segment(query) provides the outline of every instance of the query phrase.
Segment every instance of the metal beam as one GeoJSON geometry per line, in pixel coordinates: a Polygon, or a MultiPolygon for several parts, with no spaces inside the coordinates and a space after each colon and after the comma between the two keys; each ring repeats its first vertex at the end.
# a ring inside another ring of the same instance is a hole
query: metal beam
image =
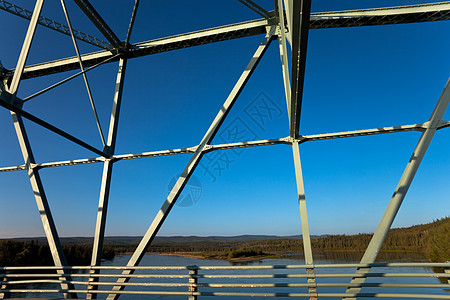
{"type": "MultiPolygon", "coordinates": [[[[361,260],[361,263],[374,263],[389,230],[394,220],[418,169],[423,158],[430,144],[438,126],[447,108],[450,101],[450,79],[449,79],[429,120],[426,124],[426,129],[422,134],[410,159],[391,199],[371,240],[361,260]]],[[[347,293],[351,294],[360,292],[360,288],[348,288],[347,293]]],[[[363,283],[366,278],[353,278],[351,283],[363,283]]],[[[367,273],[371,268],[359,268],[356,273],[367,273]]],[[[357,299],[352,297],[345,297],[345,299],[357,299]]]]}
{"type": "Polygon", "coordinates": [[[268,11],[267,11],[263,8],[251,0],[237,0],[258,14],[264,18],[269,19],[270,15],[268,11]]]}
{"type": "MultiPolygon", "coordinates": [[[[292,30],[290,30],[291,27],[292,29],[292,25],[293,17],[292,12],[293,4],[293,0],[283,0],[285,8],[284,9],[285,14],[284,15],[286,16],[286,20],[284,24],[283,23],[283,27],[285,23],[288,29],[289,28],[289,30],[286,37],[291,44],[292,38],[292,30]]],[[[284,5],[279,5],[279,9],[282,10],[283,6],[284,5]]]]}
{"type": "MultiPolygon", "coordinates": [[[[257,35],[266,33],[266,26],[277,23],[275,19],[269,21],[264,19],[250,21],[203,30],[152,40],[135,44],[131,46],[127,53],[128,58],[138,57],[195,46],[217,42],[249,36],[257,35]]],[[[79,68],[77,57],[71,57],[25,67],[24,79],[62,72],[77,69],[79,68]]],[[[108,51],[100,51],[82,55],[82,60],[85,67],[93,65],[113,56],[115,53],[108,51]]],[[[10,76],[12,70],[5,75],[10,76]]]]}
{"type": "MultiPolygon", "coordinates": [[[[12,110],[11,114],[16,133],[27,170],[29,178],[44,229],[55,266],[63,266],[67,265],[64,254],[48,203],[38,170],[34,170],[31,165],[35,163],[34,158],[25,128],[23,122],[22,117],[12,110]]],[[[11,102],[13,103],[19,86],[23,69],[26,62],[37,25],[38,19],[43,6],[44,0],[37,0],[31,19],[17,64],[16,70],[10,85],[8,86],[8,90],[11,95],[11,102]]],[[[73,288],[72,284],[61,283],[61,287],[64,291],[73,288]]],[[[76,294],[63,292],[65,297],[73,298],[77,298],[76,294]]],[[[63,274],[64,270],[59,270],[58,273],[63,274]]],[[[15,106],[7,102],[6,103],[14,108],[15,106]]]]}
{"type": "MultiPolygon", "coordinates": [[[[113,159],[107,159],[104,163],[97,215],[96,225],[95,229],[92,255],[91,262],[91,266],[97,266],[101,265],[102,254],[104,237],[106,225],[106,221],[109,197],[112,174],[113,164],[113,159]]],[[[120,109],[121,105],[127,59],[121,58],[119,64],[115,90],[108,134],[108,138],[105,151],[110,155],[114,154],[116,142],[120,109]]],[[[96,299],[97,294],[93,293],[87,293],[87,299],[96,299]]],[[[97,277],[90,277],[89,282],[98,282],[99,278],[97,277]]],[[[95,290],[99,287],[96,285],[90,285],[88,290],[95,290]]],[[[92,270],[90,274],[96,274],[99,270],[92,270]]]]}
{"type": "MultiPolygon", "coordinates": [[[[205,148],[213,139],[235,102],[247,82],[270,44],[272,40],[275,29],[273,26],[265,37],[263,41],[257,49],[253,57],[240,77],[210,126],[197,148],[163,204],[129,261],[126,266],[134,266],[138,265],[144,255],[146,250],[151,243],[183,190],[184,187],[195,170],[203,155],[205,148]]],[[[118,280],[117,283],[126,283],[130,278],[125,276],[132,274],[135,270],[124,270],[122,273],[123,277],[118,280]]],[[[118,294],[109,294],[107,300],[118,299],[118,294]]],[[[113,288],[113,292],[123,290],[124,286],[118,285],[113,288]]]]}
{"type": "Polygon", "coordinates": [[[273,139],[254,141],[231,143],[225,144],[211,145],[204,151],[207,152],[218,150],[225,150],[243,148],[262,146],[276,145],[283,144],[291,144],[291,142],[289,138],[281,138],[277,139],[273,139]]]}
{"type": "MultiPolygon", "coordinates": [[[[312,252],[308,218],[307,215],[306,201],[305,194],[303,177],[302,172],[301,162],[299,149],[297,140],[292,145],[293,154],[297,188],[298,196],[298,200],[300,213],[302,234],[303,248],[304,248],[305,264],[311,266],[306,269],[308,277],[308,284],[312,284],[314,286],[308,288],[309,293],[312,294],[317,292],[315,285],[316,283],[314,275],[313,257],[312,252]]],[[[318,298],[314,296],[310,296],[309,300],[316,299],[318,298]]]]}
{"type": "MultiPolygon", "coordinates": [[[[314,285],[307,288],[310,294],[314,294],[318,291],[315,286],[316,283],[314,273],[312,250],[309,228],[309,224],[307,216],[306,202],[304,186],[298,140],[293,139],[292,144],[293,155],[299,206],[301,223],[303,247],[304,250],[305,264],[312,266],[306,269],[308,277],[308,284],[314,285]]],[[[289,120],[289,124],[292,124],[292,102],[291,83],[289,80],[289,69],[287,55],[287,50],[285,30],[285,24],[283,4],[282,0],[278,0],[277,7],[278,5],[279,19],[279,35],[278,37],[281,62],[285,92],[287,108],[289,120]]],[[[292,1],[286,1],[286,11],[289,5],[292,5],[292,1]]],[[[318,299],[314,296],[310,296],[309,300],[318,299]]],[[[288,20],[290,17],[289,12],[287,12],[288,20]]]]}
{"type": "MultiPolygon", "coordinates": [[[[446,20],[450,20],[450,1],[438,3],[406,6],[375,9],[366,9],[355,11],[345,11],[318,13],[311,14],[310,29],[381,25],[446,20]],[[385,18],[383,14],[389,15],[385,18]]],[[[216,42],[261,34],[265,33],[265,26],[279,24],[275,17],[269,20],[262,19],[227,25],[153,40],[132,45],[127,53],[129,58],[143,56],[216,42]]],[[[23,79],[37,77],[77,69],[78,63],[76,56],[63,59],[27,66],[24,71],[23,79]]],[[[85,67],[93,65],[114,55],[109,51],[102,51],[81,55],[85,67]]],[[[9,71],[4,76],[11,77],[14,71],[9,71]]]]}
{"type": "MultiPolygon", "coordinates": [[[[320,134],[306,135],[301,137],[301,143],[311,141],[315,141],[332,139],[353,137],[373,135],[389,133],[393,133],[411,131],[424,131],[426,127],[426,123],[419,124],[407,125],[397,126],[385,127],[369,129],[349,131],[341,132],[320,134]]],[[[444,128],[448,126],[448,122],[443,121],[438,128],[444,128]]]]}
{"type": "MultiPolygon", "coordinates": [[[[309,135],[302,136],[296,140],[299,144],[311,141],[318,141],[331,139],[344,138],[363,136],[412,131],[417,131],[424,132],[428,123],[421,124],[407,125],[350,131],[333,133],[309,135]]],[[[224,150],[251,147],[263,146],[281,144],[286,144],[291,145],[295,140],[289,137],[284,138],[252,141],[213,145],[206,146],[204,152],[209,152],[217,150],[224,150]]],[[[114,155],[110,157],[115,161],[164,156],[193,153],[196,151],[194,146],[189,148],[185,148],[166,150],[162,150],[129,154],[114,155]]],[[[98,157],[92,158],[70,160],[35,164],[33,167],[38,169],[45,168],[76,165],[105,162],[105,157],[98,157]]],[[[1,167],[0,172],[5,172],[26,170],[26,165],[1,167]]],[[[437,130],[450,127],[450,121],[440,121],[437,127],[437,130]]]]}
{"type": "MultiPolygon", "coordinates": [[[[16,5],[3,0],[0,0],[0,9],[8,12],[28,20],[31,20],[32,12],[20,7],[16,5]]],[[[74,29],[73,31],[76,39],[80,40],[95,46],[105,49],[112,49],[112,47],[109,43],[99,39],[90,35],[74,29]]],[[[64,25],[54,21],[40,15],[38,22],[38,24],[59,32],[70,36],[70,32],[68,27],[64,25]]]]}
{"type": "Polygon", "coordinates": [[[12,95],[12,99],[10,99],[10,103],[14,103],[14,99],[18,89],[19,85],[25,66],[26,61],[29,53],[39,17],[41,12],[44,1],[42,0],[37,0],[27,31],[25,39],[23,43],[20,55],[10,84],[9,85],[8,90],[12,95]]]}
{"type": "Polygon", "coordinates": [[[132,15],[131,17],[129,26],[125,42],[125,44],[128,48],[128,46],[131,36],[132,31],[136,16],[138,7],[140,2],[140,0],[135,0],[135,4],[133,8],[132,15]]]}
{"type": "MultiPolygon", "coordinates": [[[[76,56],[38,64],[25,67],[24,73],[21,79],[26,79],[43,76],[74,70],[79,70],[79,64],[78,59],[76,56]]],[[[111,58],[115,56],[117,58],[109,61],[111,62],[118,61],[117,55],[109,51],[99,51],[81,55],[84,67],[89,67],[95,65],[111,58]]],[[[6,78],[10,78],[15,70],[11,70],[6,73],[6,78]]]]}
{"type": "Polygon", "coordinates": [[[33,94],[22,99],[22,103],[24,103],[52,89],[57,87],[62,84],[71,80],[101,65],[108,62],[113,59],[114,59],[120,55],[119,54],[112,56],[109,58],[86,69],[68,77],[37,92],[33,94]]]}
{"type": "MultiPolygon", "coordinates": [[[[38,170],[35,170],[32,166],[35,162],[33,155],[21,116],[12,111],[11,113],[12,117],[22,153],[26,164],[29,178],[34,195],[45,233],[55,266],[67,266],[64,254],[57,231],[45,193],[43,185],[38,170]]],[[[63,290],[74,289],[71,284],[60,283],[63,290]]],[[[71,293],[69,294],[64,292],[66,298],[77,298],[76,294],[71,293]]],[[[64,274],[64,270],[58,270],[58,274],[64,274]]],[[[65,280],[70,280],[70,278],[61,278],[65,280]]]]}
{"type": "Polygon", "coordinates": [[[386,25],[411,23],[420,22],[427,22],[443,20],[448,20],[450,16],[450,1],[431,3],[412,5],[390,7],[352,10],[345,11],[327,12],[315,13],[311,15],[310,29],[327,28],[333,28],[352,27],[363,26],[386,25]]]}
{"type": "Polygon", "coordinates": [[[105,140],[103,134],[103,133],[99,120],[97,112],[89,84],[86,73],[84,71],[84,67],[81,58],[78,46],[76,40],[74,36],[70,19],[64,0],[61,0],[62,9],[63,9],[66,20],[70,31],[72,40],[76,53],[82,73],[91,106],[97,126],[99,133],[103,146],[105,146],[105,140]]]}
{"type": "Polygon", "coordinates": [[[278,34],[279,48],[281,63],[283,78],[287,107],[288,116],[289,120],[289,125],[291,121],[291,112],[289,108],[291,107],[291,90],[289,69],[289,65],[287,56],[288,56],[286,40],[286,33],[284,13],[283,4],[283,0],[277,0],[277,8],[279,20],[279,32],[278,34]]]}
{"type": "Polygon", "coordinates": [[[2,98],[0,98],[0,106],[4,107],[12,112],[16,113],[29,120],[57,134],[95,153],[99,155],[107,158],[108,155],[92,146],[71,135],[60,129],[25,111],[21,109],[16,106],[9,103],[2,98]]]}
{"type": "Polygon", "coordinates": [[[2,80],[2,76],[1,75],[3,74],[5,70],[1,62],[0,60],[0,96],[3,90],[4,92],[6,89],[5,84],[6,80],[2,80]]]}
{"type": "MultiPolygon", "coordinates": [[[[79,159],[63,161],[44,163],[37,164],[33,165],[33,168],[38,169],[54,167],[66,166],[77,165],[104,162],[106,158],[100,157],[96,157],[98,158],[79,159]]],[[[27,166],[25,165],[21,165],[17,166],[7,167],[0,168],[0,174],[1,172],[5,172],[18,171],[27,170],[27,166]]]]}
{"type": "Polygon", "coordinates": [[[310,16],[311,0],[301,0],[299,1],[294,1],[292,7],[292,21],[291,19],[292,28],[288,28],[291,33],[292,58],[291,63],[291,98],[290,115],[290,136],[296,139],[299,134],[299,128],[302,102],[304,79],[306,63],[306,57],[308,37],[310,16]]]}
{"type": "Polygon", "coordinates": [[[121,43],[119,39],[107,24],[90,3],[88,0],[73,0],[89,18],[92,22],[99,30],[103,35],[111,44],[115,48],[121,47],[121,43]]]}

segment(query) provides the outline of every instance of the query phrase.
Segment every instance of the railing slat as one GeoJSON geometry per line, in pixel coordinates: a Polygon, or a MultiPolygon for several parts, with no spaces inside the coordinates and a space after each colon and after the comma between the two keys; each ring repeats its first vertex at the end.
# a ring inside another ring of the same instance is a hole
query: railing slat
{"type": "Polygon", "coordinates": [[[431,299],[450,299],[450,294],[443,291],[450,288],[450,283],[416,282],[422,278],[445,278],[450,279],[450,273],[442,273],[423,272],[423,268],[439,267],[446,271],[450,268],[450,263],[446,263],[386,263],[364,264],[336,264],[314,265],[316,282],[311,284],[307,282],[308,275],[305,270],[312,265],[237,266],[178,266],[162,267],[158,266],[132,267],[135,271],[151,272],[156,274],[135,274],[126,276],[146,282],[131,282],[119,284],[125,287],[140,288],[137,290],[111,291],[112,287],[118,285],[116,279],[122,277],[121,271],[132,268],[121,266],[110,266],[92,267],[88,266],[64,267],[0,267],[0,276],[3,280],[0,293],[35,293],[40,294],[44,293],[55,294],[72,293],[148,295],[176,295],[185,296],[193,300],[200,296],[269,297],[329,297],[390,298],[431,299]],[[352,283],[344,282],[323,282],[326,280],[356,277],[368,277],[381,282],[352,283]],[[362,288],[370,288],[377,293],[358,293],[352,294],[328,292],[337,289],[349,287],[362,288]],[[352,269],[347,273],[329,273],[336,268],[355,268],[371,266],[372,272],[355,274],[352,269]],[[415,268],[421,272],[395,273],[379,272],[381,268],[415,268]],[[74,285],[75,289],[66,290],[59,287],[60,283],[74,285]],[[50,288],[40,289],[35,286],[40,284],[55,285],[54,289],[50,288]],[[389,282],[390,278],[405,278],[404,282],[389,282]],[[306,289],[310,287],[317,287],[317,292],[308,293],[306,289]],[[87,279],[94,277],[104,280],[97,282],[91,282],[87,279]],[[89,290],[89,286],[104,287],[100,290],[89,290]],[[89,274],[91,269],[99,269],[99,274],[89,274]],[[412,290],[424,292],[420,294],[404,293],[412,290]],[[56,274],[58,270],[65,270],[67,274],[56,274]],[[287,270],[282,274],[278,274],[273,270],[287,270]],[[383,291],[390,292],[394,288],[397,293],[382,293],[383,291]],[[34,284],[28,289],[22,286],[28,284],[34,284]],[[438,294],[433,289],[442,290],[442,294],[438,294]],[[166,290],[165,289],[181,288],[185,290],[166,290]],[[270,289],[270,292],[264,292],[260,289],[270,289]],[[163,289],[159,291],[149,290],[154,288],[163,289]],[[229,282],[216,282],[222,279],[229,282]],[[32,271],[29,275],[23,271],[32,271]],[[105,273],[113,271],[118,274],[105,273]],[[281,283],[278,279],[285,279],[281,283]],[[46,274],[42,272],[55,272],[46,274]],[[269,281],[274,278],[276,282],[269,281]],[[304,288],[306,293],[301,293],[304,288]],[[220,289],[232,289],[226,291],[220,289]]]}

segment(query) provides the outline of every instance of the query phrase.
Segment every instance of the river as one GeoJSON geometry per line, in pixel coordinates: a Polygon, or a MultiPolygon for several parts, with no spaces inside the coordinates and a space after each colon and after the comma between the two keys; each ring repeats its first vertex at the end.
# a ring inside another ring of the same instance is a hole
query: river
{"type": "MultiPolygon", "coordinates": [[[[168,255],[153,255],[149,254],[144,256],[140,266],[188,266],[192,265],[205,266],[225,266],[236,265],[225,260],[209,260],[187,257],[168,255]]],[[[318,254],[315,258],[315,264],[344,263],[357,263],[362,253],[346,252],[330,252],[318,254]]],[[[237,265],[247,265],[251,266],[264,265],[300,265],[304,264],[304,258],[300,255],[291,255],[283,258],[275,258],[239,263],[237,265]]],[[[208,283],[253,283],[257,282],[259,283],[306,282],[305,278],[271,278],[269,279],[238,279],[209,279],[208,283]]],[[[414,253],[397,253],[384,253],[379,257],[385,262],[425,262],[425,259],[420,254],[414,253]]],[[[272,292],[294,292],[303,293],[307,292],[307,288],[297,288],[278,287],[274,288],[257,288],[252,291],[261,293],[272,292]]],[[[435,288],[419,289],[421,288],[409,288],[402,291],[405,293],[419,293],[444,294],[450,296],[450,292],[443,289],[435,288]]],[[[131,256],[127,255],[121,255],[115,257],[113,261],[105,262],[104,265],[125,265],[131,256]]],[[[418,272],[417,268],[404,267],[395,269],[387,267],[377,270],[377,272],[418,272]]],[[[340,269],[317,269],[315,273],[347,273],[354,272],[356,269],[340,269]]],[[[292,274],[296,272],[304,273],[304,270],[292,269],[283,269],[281,270],[269,270],[270,273],[285,274],[292,274]]],[[[149,296],[142,299],[187,299],[187,296],[149,296]]],[[[437,278],[415,278],[412,282],[425,283],[440,283],[437,278]]],[[[340,282],[345,283],[349,281],[349,278],[334,278],[332,279],[321,279],[321,282],[340,282]]],[[[236,300],[240,297],[215,297],[205,296],[198,299],[213,300],[221,299],[226,300],[234,299],[236,300]]],[[[324,292],[345,292],[346,288],[320,288],[319,291],[324,292]]],[[[410,282],[411,278],[388,278],[385,282],[410,282]]],[[[234,271],[228,270],[212,271],[208,271],[207,274],[233,274],[234,271]]],[[[255,274],[268,273],[264,270],[253,270],[249,271],[245,271],[245,274],[255,274]]],[[[220,291],[232,292],[243,291],[236,288],[221,288],[220,291]]],[[[382,293],[388,293],[399,292],[398,288],[386,288],[382,293]]],[[[208,292],[219,291],[217,288],[201,288],[200,291],[208,292]]],[[[362,292],[376,292],[381,290],[375,288],[364,288],[362,292]]],[[[120,299],[135,299],[137,296],[123,295],[120,299]]],[[[433,272],[432,268],[424,268],[419,272],[433,272]]],[[[186,287],[173,288],[171,290],[186,291],[186,287]]],[[[365,282],[376,282],[377,278],[370,278],[365,282]]],[[[246,299],[269,299],[256,297],[246,299]]],[[[162,290],[162,288],[152,288],[151,290],[162,290]]],[[[204,279],[199,279],[199,283],[205,282],[204,279]]],[[[152,271],[156,274],[162,271],[152,271]]],[[[325,298],[328,299],[341,299],[339,298],[325,298]]],[[[163,279],[166,283],[169,280],[163,279]]],[[[147,274],[152,273],[147,270],[147,274]]]]}
{"type": "MultiPolygon", "coordinates": [[[[171,255],[160,255],[148,254],[143,257],[140,266],[229,266],[235,264],[225,260],[208,260],[196,258],[171,255]]],[[[323,253],[315,256],[315,264],[346,263],[357,263],[361,253],[344,252],[323,253]]],[[[422,294],[427,293],[431,294],[446,295],[450,300],[450,291],[439,288],[401,288],[403,289],[386,287],[381,290],[376,288],[363,288],[362,292],[369,292],[396,293],[401,292],[410,294],[415,293],[422,294]]],[[[245,279],[208,279],[208,283],[306,283],[306,278],[277,278],[245,279]]],[[[280,258],[270,258],[236,264],[249,266],[268,265],[303,265],[304,261],[302,255],[292,255],[280,258]]],[[[420,254],[408,253],[384,253],[381,261],[388,262],[426,262],[420,254]]],[[[286,292],[307,293],[307,287],[272,287],[270,288],[253,288],[252,292],[265,293],[286,292]]],[[[391,282],[400,283],[407,282],[440,284],[439,279],[431,277],[427,278],[411,278],[393,277],[385,278],[383,282],[391,282]]],[[[145,299],[186,300],[188,296],[158,295],[147,295],[143,296],[123,295],[119,299],[145,299]]],[[[286,274],[305,273],[305,270],[292,269],[271,270],[245,270],[243,274],[286,274]]],[[[431,268],[416,269],[408,267],[394,268],[385,267],[377,270],[377,272],[392,272],[401,273],[420,272],[433,273],[431,268]]],[[[131,255],[117,255],[113,260],[104,262],[103,266],[125,266],[131,255]]],[[[187,278],[179,279],[138,279],[134,278],[129,282],[170,282],[187,283],[187,278]]],[[[209,288],[198,288],[203,292],[234,292],[251,291],[238,288],[209,288]]],[[[316,269],[315,273],[352,273],[356,269],[330,268],[328,269],[316,269]]],[[[187,291],[187,287],[148,287],[148,291],[187,291]]],[[[333,282],[348,283],[350,278],[320,278],[317,282],[333,282]]],[[[342,293],[347,289],[343,287],[335,288],[321,287],[318,292],[335,292],[342,293]]],[[[218,270],[204,271],[198,274],[233,274],[233,270],[218,270]]],[[[201,296],[201,300],[220,300],[240,299],[240,297],[223,297],[201,296]]],[[[163,274],[160,270],[143,271],[139,270],[134,274],[163,274]]],[[[187,270],[182,271],[165,271],[164,274],[187,274],[187,270]]],[[[365,282],[378,282],[380,278],[368,278],[365,282]]],[[[44,296],[29,293],[25,297],[42,297],[44,296]]],[[[106,270],[101,273],[119,273],[116,271],[106,270]]],[[[98,299],[104,299],[107,295],[101,294],[98,299]]],[[[199,283],[206,283],[205,279],[199,279],[199,283]]],[[[267,298],[255,297],[250,299],[269,299],[267,298]]],[[[110,281],[113,279],[107,278],[100,281],[110,281]]],[[[15,294],[16,297],[23,297],[24,295],[15,294]]],[[[132,286],[127,288],[128,291],[133,290],[132,286]]],[[[324,299],[340,299],[340,298],[328,298],[324,299]]],[[[51,297],[56,295],[46,295],[51,297]]],[[[99,288],[103,290],[107,288],[99,288]]]]}

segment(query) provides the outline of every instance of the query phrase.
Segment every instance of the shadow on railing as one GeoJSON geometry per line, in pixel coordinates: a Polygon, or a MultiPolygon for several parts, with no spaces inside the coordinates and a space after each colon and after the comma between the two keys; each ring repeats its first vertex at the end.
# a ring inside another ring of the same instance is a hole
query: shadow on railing
{"type": "Polygon", "coordinates": [[[20,297],[61,297],[65,293],[76,293],[83,298],[88,298],[96,293],[100,299],[109,294],[123,294],[136,296],[157,295],[187,296],[191,299],[195,299],[199,296],[271,297],[302,297],[325,298],[360,297],[432,299],[450,299],[450,262],[446,263],[395,263],[349,264],[291,265],[227,266],[173,266],[161,267],[157,266],[139,267],[108,266],[92,267],[88,266],[76,267],[0,267],[0,298],[9,296],[20,297]],[[117,278],[123,277],[121,271],[135,269],[134,275],[126,275],[132,279],[126,283],[116,283],[117,278]],[[361,292],[356,294],[345,294],[348,287],[362,287],[361,292]],[[363,276],[367,280],[361,284],[350,284],[350,279],[363,276]],[[355,273],[356,268],[371,267],[368,273],[355,273]],[[126,290],[112,292],[112,288],[119,285],[125,286],[126,290]],[[308,287],[315,287],[317,293],[308,293],[308,287]],[[74,285],[74,289],[62,289],[60,285],[67,286],[74,285]],[[444,271],[440,273],[433,272],[431,268],[439,268],[444,271]],[[308,283],[307,278],[315,278],[315,283],[308,283]],[[306,274],[307,269],[314,268],[314,273],[306,274]],[[56,270],[64,270],[64,274],[57,274],[56,270]],[[95,276],[99,280],[92,280],[95,276]]]}

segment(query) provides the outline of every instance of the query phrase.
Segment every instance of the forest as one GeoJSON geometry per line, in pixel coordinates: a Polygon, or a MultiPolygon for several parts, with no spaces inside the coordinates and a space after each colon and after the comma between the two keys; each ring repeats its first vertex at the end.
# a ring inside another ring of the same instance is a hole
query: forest
{"type": "MultiPolygon", "coordinates": [[[[154,243],[147,249],[147,253],[172,253],[197,255],[205,258],[232,259],[240,259],[248,257],[263,257],[303,252],[302,238],[289,238],[273,237],[269,239],[254,239],[247,237],[241,239],[226,237],[211,237],[205,238],[195,237],[165,238],[154,241],[154,243]]],[[[391,229],[387,236],[380,253],[387,252],[417,252],[423,254],[430,262],[444,262],[450,260],[450,218],[446,217],[427,224],[417,225],[411,227],[391,229]]],[[[14,240],[0,240],[0,266],[18,266],[53,265],[49,248],[46,243],[35,240],[22,241],[14,240]]],[[[337,253],[353,251],[362,256],[363,252],[371,239],[372,234],[366,234],[344,235],[330,235],[311,238],[313,252],[332,252],[337,253]]],[[[70,238],[70,243],[62,246],[69,265],[90,265],[92,248],[91,244],[92,238],[80,238],[80,243],[76,244],[77,238],[70,238]]],[[[103,253],[103,259],[111,259],[117,254],[132,253],[135,249],[139,239],[134,237],[126,237],[121,239],[110,238],[106,240],[103,253]]]]}
{"type": "MultiPolygon", "coordinates": [[[[36,240],[26,241],[0,240],[0,266],[50,266],[54,265],[49,246],[46,244],[39,244],[36,240]]],[[[92,249],[92,245],[63,245],[63,249],[68,265],[79,266],[86,265],[90,265],[92,249]]],[[[114,258],[115,254],[114,248],[108,246],[104,248],[102,255],[104,259],[110,259],[114,258]]]]}
{"type": "MultiPolygon", "coordinates": [[[[206,258],[227,258],[239,256],[236,252],[240,252],[257,253],[256,256],[269,255],[280,255],[290,253],[303,252],[303,247],[301,238],[279,238],[277,239],[267,239],[247,241],[233,241],[216,239],[212,241],[188,242],[156,242],[147,249],[147,253],[191,253],[200,255],[206,258]],[[234,250],[235,254],[231,254],[234,250]]],[[[386,251],[418,252],[423,253],[428,260],[434,262],[438,262],[450,260],[450,218],[446,217],[427,224],[413,226],[406,228],[395,228],[390,230],[383,245],[381,252],[386,251]]],[[[344,235],[331,235],[311,238],[313,252],[330,251],[359,251],[361,257],[373,234],[344,235]]],[[[118,253],[129,253],[134,251],[136,245],[121,245],[114,247],[118,253]]]]}

